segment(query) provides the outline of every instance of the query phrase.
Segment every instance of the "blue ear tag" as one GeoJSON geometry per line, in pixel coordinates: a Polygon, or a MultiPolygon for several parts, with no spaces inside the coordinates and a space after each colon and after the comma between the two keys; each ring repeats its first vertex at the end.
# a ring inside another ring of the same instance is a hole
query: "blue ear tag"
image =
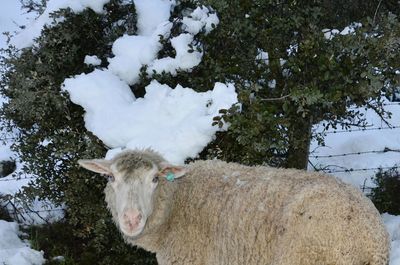
{"type": "Polygon", "coordinates": [[[166,175],[166,179],[171,182],[174,181],[175,177],[174,173],[170,172],[169,171],[166,175]]]}

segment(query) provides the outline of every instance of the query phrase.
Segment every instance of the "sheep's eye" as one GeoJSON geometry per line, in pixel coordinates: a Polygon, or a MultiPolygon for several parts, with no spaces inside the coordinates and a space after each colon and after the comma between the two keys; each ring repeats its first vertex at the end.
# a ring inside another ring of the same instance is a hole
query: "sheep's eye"
{"type": "Polygon", "coordinates": [[[152,180],[153,183],[157,183],[159,181],[159,177],[157,176],[155,176],[152,180]]]}
{"type": "Polygon", "coordinates": [[[114,176],[108,175],[106,177],[109,182],[113,182],[115,180],[114,176]]]}

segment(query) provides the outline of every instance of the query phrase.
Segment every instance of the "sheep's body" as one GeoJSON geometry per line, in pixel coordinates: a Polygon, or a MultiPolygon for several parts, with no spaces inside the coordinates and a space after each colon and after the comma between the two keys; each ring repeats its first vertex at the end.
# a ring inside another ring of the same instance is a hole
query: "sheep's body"
{"type": "MultiPolygon", "coordinates": [[[[163,183],[154,194],[154,210],[141,236],[136,239],[125,237],[127,242],[156,253],[159,265],[327,265],[386,265],[388,261],[388,237],[375,206],[357,190],[333,178],[319,174],[296,170],[278,169],[263,167],[248,167],[237,164],[218,161],[199,161],[188,165],[185,177],[169,183],[163,183]]],[[[112,189],[106,188],[106,197],[109,207],[115,219],[115,214],[112,189]]]]}

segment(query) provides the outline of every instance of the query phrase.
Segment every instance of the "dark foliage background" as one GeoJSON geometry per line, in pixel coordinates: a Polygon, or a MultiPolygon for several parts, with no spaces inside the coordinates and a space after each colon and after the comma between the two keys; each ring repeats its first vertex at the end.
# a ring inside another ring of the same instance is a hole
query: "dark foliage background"
{"type": "Polygon", "coordinates": [[[374,189],[373,187],[369,196],[372,201],[377,208],[381,213],[388,213],[394,215],[400,215],[400,198],[399,194],[400,190],[400,173],[398,168],[394,168],[387,171],[381,171],[377,173],[374,179],[374,183],[377,185],[374,189]]]}

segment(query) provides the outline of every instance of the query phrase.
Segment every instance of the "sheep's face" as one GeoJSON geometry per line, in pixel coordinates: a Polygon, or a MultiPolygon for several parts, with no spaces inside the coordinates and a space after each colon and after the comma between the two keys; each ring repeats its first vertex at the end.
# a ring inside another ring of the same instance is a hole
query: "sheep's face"
{"type": "Polygon", "coordinates": [[[147,219],[153,213],[153,195],[158,185],[158,168],[154,166],[151,168],[139,168],[132,172],[120,172],[114,169],[114,174],[109,177],[109,181],[107,185],[108,192],[107,192],[109,207],[116,207],[114,209],[118,225],[120,229],[126,236],[135,237],[139,235],[143,230],[146,224],[147,219]],[[115,205],[110,206],[110,202],[115,205]]]}
{"type": "MultiPolygon", "coordinates": [[[[138,237],[143,231],[146,225],[147,220],[153,214],[153,198],[156,190],[163,178],[171,179],[184,175],[184,168],[172,166],[163,162],[159,163],[154,163],[153,161],[140,159],[134,156],[123,156],[110,161],[98,159],[92,160],[80,160],[79,164],[87,169],[107,176],[109,180],[105,191],[106,195],[106,200],[116,222],[123,234],[129,237],[138,237]]],[[[162,181],[165,186],[167,181],[162,181]]]]}

